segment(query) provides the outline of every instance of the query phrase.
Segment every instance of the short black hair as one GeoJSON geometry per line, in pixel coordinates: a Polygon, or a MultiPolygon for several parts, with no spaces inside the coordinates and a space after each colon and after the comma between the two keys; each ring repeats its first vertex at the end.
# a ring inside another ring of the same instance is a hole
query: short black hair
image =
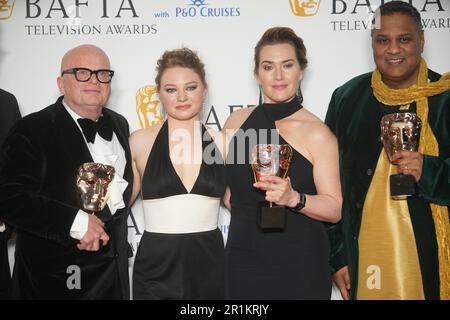
{"type": "MultiPolygon", "coordinates": [[[[375,17],[380,16],[393,15],[391,14],[399,13],[407,15],[411,17],[415,22],[418,28],[418,30],[422,30],[421,16],[417,9],[409,3],[402,1],[391,1],[383,4],[377,9],[375,13],[375,17]]],[[[375,18],[372,22],[373,26],[375,23],[375,18]]]]}

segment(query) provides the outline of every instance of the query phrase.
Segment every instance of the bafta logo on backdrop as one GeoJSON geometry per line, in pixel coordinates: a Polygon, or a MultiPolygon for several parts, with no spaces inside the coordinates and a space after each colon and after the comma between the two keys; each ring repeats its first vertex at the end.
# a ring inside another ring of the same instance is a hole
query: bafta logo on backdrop
{"type": "Polygon", "coordinates": [[[141,128],[147,128],[152,125],[160,123],[164,121],[164,117],[162,111],[162,106],[159,100],[156,86],[152,85],[153,86],[144,86],[139,89],[136,94],[136,110],[139,121],[141,128]]]}
{"type": "Polygon", "coordinates": [[[14,7],[15,1],[16,0],[0,0],[0,20],[5,20],[9,18],[10,18],[11,15],[14,7]]]}
{"type": "Polygon", "coordinates": [[[289,0],[290,5],[292,12],[294,15],[303,17],[312,16],[316,15],[319,9],[320,1],[321,0],[289,0]]]}

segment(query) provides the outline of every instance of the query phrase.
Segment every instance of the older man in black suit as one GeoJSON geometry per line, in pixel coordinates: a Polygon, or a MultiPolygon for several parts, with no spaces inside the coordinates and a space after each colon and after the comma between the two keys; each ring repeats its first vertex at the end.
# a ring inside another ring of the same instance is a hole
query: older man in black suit
{"type": "Polygon", "coordinates": [[[17,234],[15,264],[13,274],[11,296],[14,299],[129,299],[128,262],[127,217],[129,209],[127,205],[131,194],[132,178],[128,140],[129,130],[128,124],[124,117],[105,107],[110,94],[110,84],[114,73],[110,68],[109,57],[99,48],[92,45],[83,45],[72,49],[65,54],[61,63],[61,73],[57,80],[62,95],[55,103],[40,111],[29,115],[20,120],[8,136],[0,157],[0,218],[15,227],[17,234]],[[93,215],[82,210],[76,186],[77,171],[82,163],[95,162],[115,166],[115,175],[110,186],[110,196],[103,210],[93,215]]]}
{"type": "MultiPolygon", "coordinates": [[[[13,125],[21,116],[16,98],[10,93],[4,90],[0,89],[0,149],[9,131],[13,125]]],[[[6,299],[10,287],[11,281],[10,269],[8,259],[8,253],[7,242],[11,233],[9,228],[7,229],[3,222],[0,219],[0,300],[6,299]]]]}

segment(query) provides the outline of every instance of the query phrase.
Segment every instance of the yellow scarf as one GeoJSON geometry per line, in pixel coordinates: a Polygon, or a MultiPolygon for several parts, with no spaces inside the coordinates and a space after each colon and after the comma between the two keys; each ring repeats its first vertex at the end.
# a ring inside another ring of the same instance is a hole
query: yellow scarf
{"type": "MultiPolygon", "coordinates": [[[[381,74],[378,69],[373,72],[371,82],[374,94],[377,100],[387,106],[395,106],[408,104],[416,101],[417,105],[417,113],[422,122],[422,126],[418,152],[422,154],[433,156],[439,156],[439,145],[428,122],[428,97],[436,95],[450,89],[450,73],[445,74],[436,82],[428,83],[428,72],[427,65],[424,59],[421,59],[417,84],[404,89],[391,89],[383,83],[381,74]]],[[[441,299],[450,300],[450,230],[449,215],[447,207],[431,203],[430,204],[435,227],[438,246],[439,264],[440,286],[440,295],[441,299]]]]}

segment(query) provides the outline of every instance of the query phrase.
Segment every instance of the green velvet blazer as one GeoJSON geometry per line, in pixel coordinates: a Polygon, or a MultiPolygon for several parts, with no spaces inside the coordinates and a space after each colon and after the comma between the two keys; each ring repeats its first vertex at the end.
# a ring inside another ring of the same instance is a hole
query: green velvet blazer
{"type": "MultiPolygon", "coordinates": [[[[373,94],[371,86],[371,72],[354,78],[335,90],[331,99],[325,122],[337,137],[339,148],[340,173],[343,197],[342,219],[338,224],[328,225],[331,248],[330,264],[333,272],[348,264],[351,281],[351,298],[356,297],[358,274],[358,240],[361,222],[361,217],[365,199],[382,147],[380,140],[380,120],[385,114],[399,112],[399,107],[386,106],[377,101],[373,94]]],[[[433,220],[429,203],[450,206],[450,90],[443,93],[429,98],[429,123],[439,144],[439,157],[424,156],[422,177],[419,182],[416,195],[408,198],[408,206],[414,231],[422,276],[425,299],[439,299],[439,272],[438,251],[433,220]]],[[[438,81],[441,75],[429,70],[428,75],[430,81],[438,81]]],[[[412,103],[408,109],[412,112],[416,112],[416,104],[412,103]]]]}

